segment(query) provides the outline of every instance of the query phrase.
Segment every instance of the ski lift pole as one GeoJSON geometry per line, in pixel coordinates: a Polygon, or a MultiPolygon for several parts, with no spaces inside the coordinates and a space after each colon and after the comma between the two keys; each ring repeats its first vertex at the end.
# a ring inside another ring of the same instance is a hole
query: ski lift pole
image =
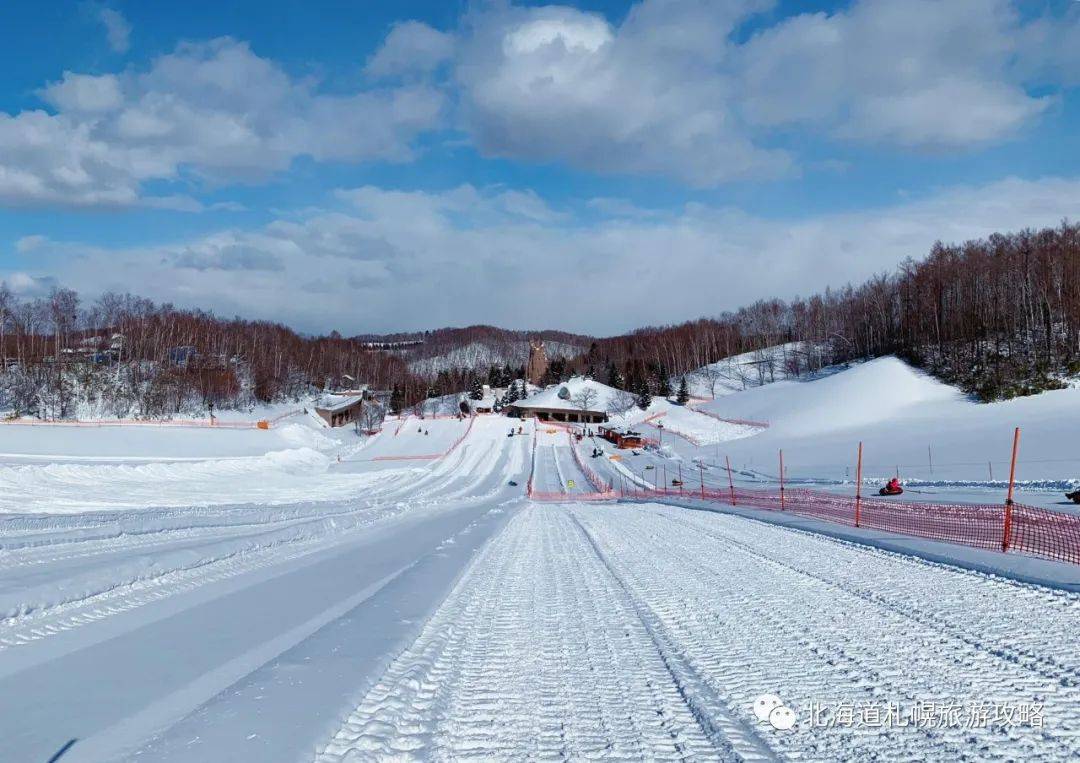
{"type": "Polygon", "coordinates": [[[729,456],[725,455],[726,467],[729,479],[729,486],[731,502],[732,507],[736,505],[736,500],[731,468],[729,456]]]}
{"type": "Polygon", "coordinates": [[[1012,518],[1013,500],[1015,477],[1015,471],[1020,435],[1020,427],[1015,427],[1011,458],[1009,482],[1007,496],[1005,504],[1004,513],[1002,548],[1003,551],[1008,551],[1012,529],[1012,518]]]}
{"type": "Polygon", "coordinates": [[[856,500],[855,505],[855,527],[860,527],[861,511],[861,482],[862,460],[862,451],[863,447],[862,442],[859,442],[858,449],[857,472],[856,500]]]}
{"type": "Polygon", "coordinates": [[[780,470],[779,474],[780,480],[780,508],[783,512],[785,508],[785,498],[784,475],[784,462],[782,448],[779,451],[779,460],[780,470]]]}

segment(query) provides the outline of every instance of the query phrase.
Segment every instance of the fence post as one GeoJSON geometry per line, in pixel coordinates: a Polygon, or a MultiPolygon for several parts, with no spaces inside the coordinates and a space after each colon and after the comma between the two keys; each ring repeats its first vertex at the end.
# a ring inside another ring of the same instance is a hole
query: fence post
{"type": "Polygon", "coordinates": [[[783,512],[785,508],[785,498],[784,475],[784,462],[782,448],[779,451],[780,473],[779,471],[780,479],[780,508],[783,512]]]}
{"type": "Polygon", "coordinates": [[[699,463],[700,485],[701,493],[701,497],[704,502],[705,499],[705,489],[703,475],[703,464],[699,463]]]}
{"type": "Polygon", "coordinates": [[[683,489],[682,466],[681,461],[678,466],[679,493],[682,495],[684,491],[683,489]]]}
{"type": "Polygon", "coordinates": [[[729,479],[729,485],[731,501],[731,505],[735,507],[736,503],[735,493],[729,456],[725,455],[726,467],[729,479]]]}
{"type": "Polygon", "coordinates": [[[1015,470],[1020,436],[1020,428],[1016,427],[1014,431],[1008,490],[1005,504],[1003,528],[1002,551],[1008,551],[1010,543],[1012,523],[1012,514],[1015,474],[1015,470]]]}
{"type": "Polygon", "coordinates": [[[858,447],[857,474],[856,502],[855,507],[855,527],[860,527],[861,511],[861,478],[862,456],[862,443],[860,440],[858,447]]]}

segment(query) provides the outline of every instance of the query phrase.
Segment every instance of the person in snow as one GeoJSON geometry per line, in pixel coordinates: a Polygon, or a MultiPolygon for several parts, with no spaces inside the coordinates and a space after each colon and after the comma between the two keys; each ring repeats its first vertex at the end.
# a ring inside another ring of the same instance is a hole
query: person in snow
{"type": "Polygon", "coordinates": [[[903,490],[897,477],[893,477],[886,485],[886,486],[879,491],[881,495],[896,495],[901,494],[903,490]]]}

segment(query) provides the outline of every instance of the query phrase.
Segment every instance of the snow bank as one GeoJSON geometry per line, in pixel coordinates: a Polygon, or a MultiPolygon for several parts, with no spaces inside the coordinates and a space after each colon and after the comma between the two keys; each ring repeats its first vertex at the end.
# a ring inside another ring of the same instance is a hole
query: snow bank
{"type": "Polygon", "coordinates": [[[1080,477],[1080,461],[1074,447],[1080,421],[1080,389],[1065,389],[993,404],[980,403],[889,356],[811,381],[785,381],[719,398],[701,406],[719,416],[769,420],[770,428],[751,438],[731,442],[723,449],[741,471],[774,477],[777,473],[777,450],[783,448],[790,479],[854,480],[857,443],[864,442],[864,477],[873,482],[899,472],[901,477],[939,485],[946,481],[998,484],[1007,478],[1013,428],[1023,429],[1017,479],[1060,485],[1080,477]]]}
{"type": "Polygon", "coordinates": [[[917,408],[938,403],[964,403],[966,399],[958,390],[940,382],[893,357],[886,357],[855,366],[848,370],[811,381],[787,380],[737,393],[703,404],[702,408],[725,418],[767,421],[774,432],[785,436],[804,435],[854,427],[869,426],[915,413],[917,408]]]}

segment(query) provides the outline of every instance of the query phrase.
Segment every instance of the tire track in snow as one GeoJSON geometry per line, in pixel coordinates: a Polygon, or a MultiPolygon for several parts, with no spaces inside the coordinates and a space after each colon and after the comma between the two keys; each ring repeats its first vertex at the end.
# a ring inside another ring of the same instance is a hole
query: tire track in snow
{"type": "MultiPolygon", "coordinates": [[[[688,526],[677,508],[648,506],[631,508],[581,507],[572,509],[639,599],[655,614],[663,630],[700,675],[725,697],[732,711],[750,719],[751,701],[762,693],[779,693],[791,708],[801,709],[809,702],[899,702],[906,707],[918,701],[1045,701],[1048,718],[1045,729],[894,728],[890,729],[846,728],[807,730],[769,736],[782,756],[816,759],[1074,759],[1080,752],[1080,700],[1072,687],[950,633],[933,627],[929,620],[915,629],[911,617],[879,602],[846,592],[796,568],[822,540],[724,515],[700,515],[688,526]],[[791,562],[786,566],[763,557],[771,554],[791,562]]],[[[831,550],[835,561],[858,568],[858,580],[886,576],[885,587],[911,579],[948,597],[946,586],[977,588],[967,604],[981,612],[1014,607],[1045,630],[1058,651],[1075,636],[1077,598],[1066,609],[1054,593],[1040,603],[1032,598],[1010,599],[1016,592],[1005,584],[956,571],[961,580],[950,580],[945,568],[912,562],[893,580],[876,554],[853,548],[831,550]]],[[[966,613],[957,609],[953,619],[963,619],[966,613]]]]}
{"type": "Polygon", "coordinates": [[[591,550],[586,536],[562,508],[529,506],[482,551],[413,644],[387,670],[316,757],[322,763],[396,756],[402,759],[610,758],[665,760],[714,758],[716,754],[674,683],[651,638],[621,587],[591,550]]]}
{"type": "Polygon", "coordinates": [[[734,544],[763,562],[778,565],[812,577],[827,585],[910,618],[915,624],[948,633],[977,649],[981,649],[1069,687],[1080,686],[1080,651],[1063,649],[1054,632],[1030,627],[1030,612],[1036,609],[1065,610],[1078,606],[1076,596],[1060,590],[1048,589],[831,538],[795,530],[821,543],[792,560],[782,559],[769,548],[756,548],[681,517],[667,516],[668,520],[680,522],[724,542],[734,544]],[[1001,605],[989,610],[982,606],[985,596],[972,594],[980,589],[966,584],[972,576],[999,589],[1001,605]],[[860,573],[861,554],[871,554],[888,572],[869,580],[860,573]],[[945,587],[937,576],[910,575],[912,567],[919,569],[929,567],[954,580],[945,587]]]}

